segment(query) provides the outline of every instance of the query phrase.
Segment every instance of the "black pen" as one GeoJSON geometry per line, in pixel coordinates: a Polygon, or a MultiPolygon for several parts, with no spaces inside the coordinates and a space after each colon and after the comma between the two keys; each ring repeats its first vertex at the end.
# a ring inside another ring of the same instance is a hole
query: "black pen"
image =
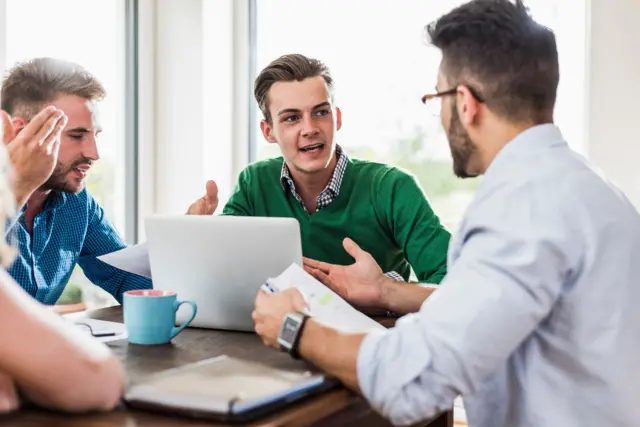
{"type": "Polygon", "coordinates": [[[114,332],[100,332],[96,333],[91,334],[95,337],[105,337],[114,336],[117,334],[114,332]]]}

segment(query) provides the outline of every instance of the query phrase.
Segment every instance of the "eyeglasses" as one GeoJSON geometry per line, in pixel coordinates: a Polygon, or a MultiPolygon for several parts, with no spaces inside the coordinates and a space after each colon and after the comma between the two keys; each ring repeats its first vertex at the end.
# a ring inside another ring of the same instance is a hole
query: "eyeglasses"
{"type": "MultiPolygon", "coordinates": [[[[431,101],[441,101],[442,98],[446,96],[453,95],[457,93],[457,87],[451,89],[440,92],[429,94],[425,94],[421,99],[423,104],[433,106],[435,112],[438,116],[440,113],[440,102],[436,103],[431,101]]],[[[469,86],[465,85],[465,86],[476,100],[481,103],[485,102],[484,98],[473,88],[469,86]]]]}

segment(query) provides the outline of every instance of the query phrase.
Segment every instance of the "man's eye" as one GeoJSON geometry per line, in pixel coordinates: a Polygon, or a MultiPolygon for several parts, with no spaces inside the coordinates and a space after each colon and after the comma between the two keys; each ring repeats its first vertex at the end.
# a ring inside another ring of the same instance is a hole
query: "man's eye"
{"type": "Polygon", "coordinates": [[[327,109],[321,109],[323,110],[319,110],[315,113],[319,116],[326,116],[330,114],[330,111],[327,109]]]}
{"type": "Polygon", "coordinates": [[[83,138],[83,134],[69,134],[69,137],[73,139],[74,140],[81,140],[83,138]]]}
{"type": "Polygon", "coordinates": [[[285,117],[283,121],[286,122],[294,122],[298,120],[298,116],[296,115],[291,115],[293,116],[289,116],[285,117]]]}

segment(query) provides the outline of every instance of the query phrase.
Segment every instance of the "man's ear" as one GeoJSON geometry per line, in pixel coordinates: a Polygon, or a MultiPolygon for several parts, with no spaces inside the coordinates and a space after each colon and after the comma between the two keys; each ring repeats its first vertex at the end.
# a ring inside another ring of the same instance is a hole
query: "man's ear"
{"type": "Polygon", "coordinates": [[[26,120],[21,117],[12,117],[11,120],[14,130],[16,134],[17,135],[28,123],[26,120]]]}
{"type": "Polygon", "coordinates": [[[456,100],[459,118],[462,124],[466,127],[470,126],[474,121],[479,111],[479,102],[471,92],[468,87],[461,85],[457,87],[456,100]]]}
{"type": "Polygon", "coordinates": [[[342,125],[342,119],[341,112],[340,108],[336,107],[336,130],[340,130],[340,129],[342,125]]]}
{"type": "Polygon", "coordinates": [[[265,120],[261,120],[260,125],[261,130],[266,141],[270,143],[277,143],[277,141],[274,136],[273,127],[274,126],[270,124],[265,120]]]}

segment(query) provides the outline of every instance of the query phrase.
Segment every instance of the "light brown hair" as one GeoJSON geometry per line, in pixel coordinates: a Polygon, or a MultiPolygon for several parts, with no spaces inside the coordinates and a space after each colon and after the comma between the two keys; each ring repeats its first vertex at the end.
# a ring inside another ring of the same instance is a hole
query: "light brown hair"
{"type": "Polygon", "coordinates": [[[269,110],[269,104],[268,93],[273,84],[277,82],[283,82],[302,81],[306,79],[321,76],[325,81],[332,101],[334,86],[333,79],[328,68],[322,61],[304,56],[300,54],[288,54],[280,57],[272,62],[263,69],[255,80],[254,87],[254,95],[260,109],[266,121],[270,124],[272,119],[269,110]]]}
{"type": "Polygon", "coordinates": [[[3,81],[1,92],[1,108],[12,116],[18,116],[30,121],[41,109],[61,95],[75,95],[90,100],[98,101],[103,99],[106,94],[104,87],[95,77],[78,64],[60,59],[50,58],[36,58],[18,64],[10,69],[3,81]]]}

